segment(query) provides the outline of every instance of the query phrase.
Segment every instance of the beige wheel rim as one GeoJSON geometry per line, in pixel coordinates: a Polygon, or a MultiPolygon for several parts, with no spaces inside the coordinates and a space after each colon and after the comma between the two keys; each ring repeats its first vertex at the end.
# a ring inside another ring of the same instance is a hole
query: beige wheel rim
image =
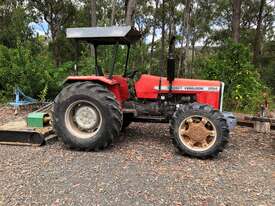
{"type": "Polygon", "coordinates": [[[102,116],[100,111],[96,105],[88,101],[80,100],[73,103],[66,109],[65,116],[65,123],[70,133],[79,138],[84,139],[93,138],[98,132],[102,124],[102,116]]]}
{"type": "Polygon", "coordinates": [[[217,138],[217,131],[215,126],[212,121],[208,118],[203,116],[195,115],[184,119],[180,125],[178,133],[181,141],[186,147],[194,151],[198,151],[201,152],[205,151],[212,147],[215,143],[217,138]]]}

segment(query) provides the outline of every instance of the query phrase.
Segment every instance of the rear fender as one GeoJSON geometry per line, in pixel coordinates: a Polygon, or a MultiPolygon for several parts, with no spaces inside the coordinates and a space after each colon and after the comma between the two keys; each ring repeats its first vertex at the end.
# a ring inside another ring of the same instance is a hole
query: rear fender
{"type": "Polygon", "coordinates": [[[70,84],[75,82],[90,81],[103,85],[106,87],[113,93],[117,100],[120,104],[124,101],[128,99],[128,87],[124,86],[126,81],[126,86],[127,84],[126,79],[124,83],[122,78],[114,76],[114,78],[112,79],[110,79],[104,76],[70,76],[65,80],[64,84],[70,84]]]}
{"type": "Polygon", "coordinates": [[[103,82],[103,84],[112,86],[118,84],[118,82],[117,81],[112,79],[108,79],[107,77],[103,76],[70,76],[65,80],[64,84],[76,82],[85,81],[89,81],[98,82],[102,84],[103,82]]]}

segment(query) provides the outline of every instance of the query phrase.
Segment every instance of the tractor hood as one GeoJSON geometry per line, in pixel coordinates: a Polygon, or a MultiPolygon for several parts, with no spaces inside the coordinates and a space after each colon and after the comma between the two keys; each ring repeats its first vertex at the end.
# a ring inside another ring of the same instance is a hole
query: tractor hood
{"type": "Polygon", "coordinates": [[[162,77],[150,75],[142,75],[140,79],[136,82],[135,87],[138,98],[143,99],[153,99],[157,98],[161,94],[165,94],[170,92],[173,94],[190,94],[195,95],[198,102],[211,105],[215,108],[221,110],[222,106],[223,83],[220,81],[201,80],[187,79],[176,78],[172,83],[171,89],[168,81],[166,77],[162,77]]]}

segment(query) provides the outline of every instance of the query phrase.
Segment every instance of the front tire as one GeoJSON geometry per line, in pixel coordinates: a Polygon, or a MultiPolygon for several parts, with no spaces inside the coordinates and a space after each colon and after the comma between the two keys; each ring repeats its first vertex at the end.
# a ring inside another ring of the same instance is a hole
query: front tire
{"type": "Polygon", "coordinates": [[[219,111],[214,110],[209,106],[195,103],[193,104],[183,105],[177,109],[173,116],[171,120],[170,126],[170,130],[172,138],[173,143],[179,150],[183,154],[203,159],[215,157],[223,150],[225,146],[228,142],[229,134],[229,130],[225,119],[219,111]]]}
{"type": "Polygon", "coordinates": [[[62,90],[55,100],[53,111],[53,127],[57,134],[67,147],[82,150],[100,150],[108,147],[119,134],[122,124],[122,113],[119,108],[119,106],[113,94],[103,86],[93,82],[78,82],[69,85],[62,90]]]}

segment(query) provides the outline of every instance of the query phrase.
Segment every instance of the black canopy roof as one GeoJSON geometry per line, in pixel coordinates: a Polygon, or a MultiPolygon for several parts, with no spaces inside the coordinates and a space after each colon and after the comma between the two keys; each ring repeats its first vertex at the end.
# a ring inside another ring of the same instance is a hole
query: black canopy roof
{"type": "Polygon", "coordinates": [[[129,44],[133,43],[141,38],[141,33],[134,28],[130,26],[113,26],[111,27],[92,27],[72,28],[68,28],[66,32],[67,36],[67,38],[74,39],[82,40],[97,45],[106,45],[119,43],[120,44],[129,44]]]}

